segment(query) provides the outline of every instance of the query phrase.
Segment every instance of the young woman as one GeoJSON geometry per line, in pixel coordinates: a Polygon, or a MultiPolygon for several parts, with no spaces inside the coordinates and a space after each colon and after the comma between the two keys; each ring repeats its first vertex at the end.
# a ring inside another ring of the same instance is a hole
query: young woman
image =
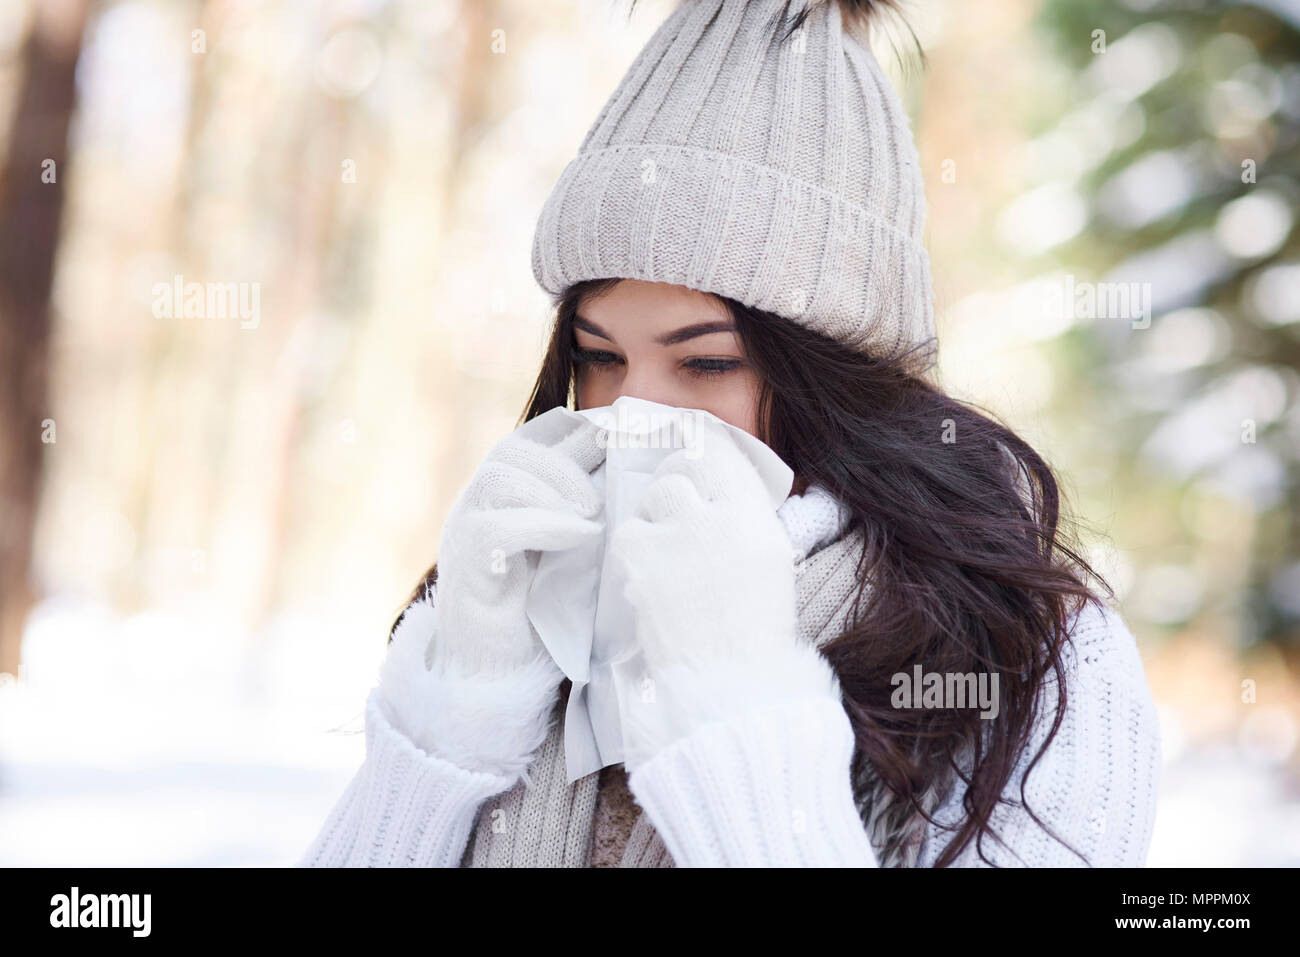
{"type": "Polygon", "coordinates": [[[1143,865],[1151,838],[1160,759],[1159,727],[1134,640],[1061,524],[1057,483],[1043,459],[1010,430],[943,392],[932,380],[934,341],[920,169],[902,108],[861,37],[872,3],[684,0],[657,31],[605,106],[543,210],[534,243],[534,274],[558,302],[555,328],[523,421],[555,416],[546,443],[507,435],[488,455],[451,509],[435,564],[394,626],[380,681],[366,703],[367,758],[301,862],[310,865],[543,866],[866,866],[1143,865]],[[523,614],[538,552],[572,547],[600,533],[601,498],[590,476],[604,458],[601,430],[556,417],[562,407],[599,408],[623,395],[708,413],[761,439],[794,470],[793,494],[773,513],[754,471],[717,425],[704,455],[670,454],[609,546],[623,569],[659,720],[628,723],[626,760],[567,782],[559,724],[569,687],[523,614]],[[994,689],[993,700],[952,698],[956,687],[994,689]]]}

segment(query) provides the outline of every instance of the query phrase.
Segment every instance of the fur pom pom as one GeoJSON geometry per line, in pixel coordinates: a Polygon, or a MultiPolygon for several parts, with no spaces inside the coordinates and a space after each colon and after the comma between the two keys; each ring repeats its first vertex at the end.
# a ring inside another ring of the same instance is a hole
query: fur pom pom
{"type": "MultiPolygon", "coordinates": [[[[789,21],[783,35],[787,37],[797,31],[812,10],[819,6],[833,4],[839,7],[842,27],[846,34],[855,35],[865,44],[869,44],[873,29],[880,27],[893,46],[892,30],[887,29],[891,18],[911,35],[913,43],[922,61],[924,61],[924,54],[919,41],[907,21],[904,0],[811,0],[802,4],[800,9],[789,21]]],[[[899,50],[894,46],[895,57],[899,50]]]]}
{"type": "Polygon", "coordinates": [[[804,4],[804,11],[797,16],[802,17],[807,15],[807,10],[818,3],[835,3],[840,9],[841,19],[844,24],[859,27],[865,31],[888,10],[902,19],[904,13],[901,0],[816,0],[816,3],[804,4]]]}
{"type": "MultiPolygon", "coordinates": [[[[904,0],[806,0],[793,15],[793,24],[790,28],[790,32],[796,31],[814,7],[830,3],[839,6],[842,23],[866,29],[887,10],[891,12],[901,20],[905,20],[904,0]]],[[[629,15],[635,10],[636,0],[630,0],[629,15]]],[[[679,7],[694,0],[679,0],[679,7]]]]}
{"type": "Polygon", "coordinates": [[[379,677],[380,700],[391,723],[409,737],[418,748],[466,769],[507,776],[531,784],[527,771],[546,738],[564,674],[547,654],[540,654],[532,663],[500,679],[464,671],[454,663],[444,663],[428,654],[437,630],[437,613],[431,597],[410,604],[395,631],[379,677]]]}
{"type": "MultiPolygon", "coordinates": [[[[862,43],[868,43],[873,29],[877,27],[885,28],[887,19],[891,17],[910,35],[921,62],[925,61],[924,52],[918,39],[908,23],[904,0],[805,0],[791,7],[792,11],[785,20],[778,19],[773,23],[780,27],[780,36],[783,41],[788,40],[805,22],[810,13],[817,7],[832,4],[839,8],[842,25],[845,33],[857,36],[862,43]]],[[[628,11],[629,19],[635,10],[636,0],[630,0],[628,11]]],[[[901,58],[891,36],[891,45],[901,64],[901,58]]],[[[679,7],[698,0],[679,0],[679,7]]]]}

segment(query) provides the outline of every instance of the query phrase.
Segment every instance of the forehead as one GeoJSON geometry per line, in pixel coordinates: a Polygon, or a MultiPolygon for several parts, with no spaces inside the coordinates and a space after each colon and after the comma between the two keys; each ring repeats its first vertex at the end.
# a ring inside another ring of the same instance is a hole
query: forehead
{"type": "Polygon", "coordinates": [[[714,296],[684,286],[632,279],[627,279],[619,282],[602,295],[580,303],[577,314],[611,332],[649,334],[703,321],[730,319],[730,314],[723,303],[714,296]]]}

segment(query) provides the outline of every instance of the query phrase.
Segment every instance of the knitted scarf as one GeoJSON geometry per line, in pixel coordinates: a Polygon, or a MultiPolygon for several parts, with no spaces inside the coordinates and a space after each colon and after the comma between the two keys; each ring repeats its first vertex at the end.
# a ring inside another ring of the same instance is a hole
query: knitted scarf
{"type": "MultiPolygon", "coordinates": [[[[530,772],[532,787],[520,781],[511,789],[489,800],[481,809],[460,865],[464,867],[590,867],[599,771],[568,783],[563,750],[563,718],[571,682],[564,680],[549,733],[530,772]]],[[[864,544],[861,530],[846,528],[847,512],[834,512],[836,502],[815,485],[804,496],[793,496],[780,511],[793,541],[809,548],[796,566],[798,639],[822,646],[846,629],[857,589],[856,566],[864,544]]],[[[856,803],[880,867],[914,867],[928,822],[908,802],[897,799],[863,760],[864,773],[853,783],[856,803]]],[[[640,812],[620,860],[620,867],[670,867],[675,865],[648,816],[640,812]]],[[[930,814],[944,796],[931,790],[921,802],[930,814]]]]}

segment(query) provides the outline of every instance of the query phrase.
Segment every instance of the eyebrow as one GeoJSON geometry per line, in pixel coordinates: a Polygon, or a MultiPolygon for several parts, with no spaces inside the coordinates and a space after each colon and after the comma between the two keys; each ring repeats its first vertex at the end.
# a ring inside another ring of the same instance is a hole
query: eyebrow
{"type": "MultiPolygon", "coordinates": [[[[660,345],[667,346],[677,344],[701,336],[721,332],[736,332],[734,322],[730,320],[716,320],[692,324],[657,336],[654,341],[660,345]]],[[[574,326],[608,341],[614,341],[606,332],[593,322],[581,316],[574,316],[574,326]]]]}

